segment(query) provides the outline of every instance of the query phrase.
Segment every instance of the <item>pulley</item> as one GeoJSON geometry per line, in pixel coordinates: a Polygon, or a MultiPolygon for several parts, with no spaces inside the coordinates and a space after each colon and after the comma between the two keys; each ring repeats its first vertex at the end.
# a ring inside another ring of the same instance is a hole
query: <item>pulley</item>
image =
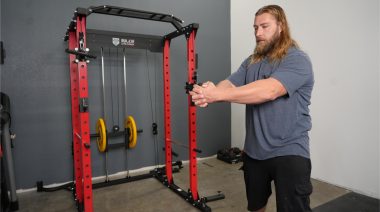
{"type": "Polygon", "coordinates": [[[124,126],[129,133],[129,148],[134,148],[136,146],[137,142],[137,130],[136,123],[133,117],[132,116],[128,116],[124,123],[124,126]]]}
{"type": "Polygon", "coordinates": [[[104,120],[101,118],[99,118],[96,125],[96,133],[98,134],[97,141],[98,150],[101,152],[105,152],[106,151],[107,143],[107,135],[106,126],[104,120]]]}

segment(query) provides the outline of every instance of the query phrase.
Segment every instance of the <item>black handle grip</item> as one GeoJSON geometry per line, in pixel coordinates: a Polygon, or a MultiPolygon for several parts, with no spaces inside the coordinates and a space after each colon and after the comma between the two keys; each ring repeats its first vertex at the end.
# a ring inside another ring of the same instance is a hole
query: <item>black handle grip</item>
{"type": "Polygon", "coordinates": [[[225,195],[220,193],[212,196],[204,197],[204,199],[206,202],[210,202],[218,200],[225,199],[225,195]]]}
{"type": "Polygon", "coordinates": [[[202,150],[194,148],[193,151],[200,153],[202,153],[202,150]]]}
{"type": "Polygon", "coordinates": [[[77,51],[68,49],[64,50],[67,52],[65,53],[73,54],[78,56],[90,58],[94,59],[98,58],[96,56],[88,54],[88,53],[77,51]]]}

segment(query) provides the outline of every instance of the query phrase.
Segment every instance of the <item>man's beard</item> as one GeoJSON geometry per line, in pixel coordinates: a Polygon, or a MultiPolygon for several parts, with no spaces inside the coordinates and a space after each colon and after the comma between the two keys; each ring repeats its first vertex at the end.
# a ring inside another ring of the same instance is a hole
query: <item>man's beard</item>
{"type": "Polygon", "coordinates": [[[267,56],[274,48],[277,43],[278,43],[280,36],[278,33],[275,33],[271,39],[267,41],[265,41],[257,42],[257,44],[255,48],[254,52],[256,55],[267,56]]]}

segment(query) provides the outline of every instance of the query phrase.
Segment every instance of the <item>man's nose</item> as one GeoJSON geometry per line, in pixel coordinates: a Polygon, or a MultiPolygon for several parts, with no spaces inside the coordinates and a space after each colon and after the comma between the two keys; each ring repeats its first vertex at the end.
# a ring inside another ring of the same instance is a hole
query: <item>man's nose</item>
{"type": "Polygon", "coordinates": [[[257,38],[258,37],[262,35],[262,29],[259,27],[255,30],[255,34],[257,38]]]}

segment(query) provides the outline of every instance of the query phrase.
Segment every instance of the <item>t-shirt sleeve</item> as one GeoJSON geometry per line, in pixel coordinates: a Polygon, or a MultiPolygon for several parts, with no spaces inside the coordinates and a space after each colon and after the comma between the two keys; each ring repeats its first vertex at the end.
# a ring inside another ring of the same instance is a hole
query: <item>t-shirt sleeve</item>
{"type": "Polygon", "coordinates": [[[244,60],[236,72],[232,73],[227,79],[228,80],[237,87],[241,86],[245,84],[246,73],[248,68],[250,57],[245,60],[244,60]]]}
{"type": "Polygon", "coordinates": [[[286,89],[289,96],[293,95],[296,91],[311,80],[313,79],[313,75],[312,66],[310,60],[306,54],[299,53],[293,54],[286,57],[280,64],[276,71],[270,76],[278,80],[279,80],[286,89]]]}

